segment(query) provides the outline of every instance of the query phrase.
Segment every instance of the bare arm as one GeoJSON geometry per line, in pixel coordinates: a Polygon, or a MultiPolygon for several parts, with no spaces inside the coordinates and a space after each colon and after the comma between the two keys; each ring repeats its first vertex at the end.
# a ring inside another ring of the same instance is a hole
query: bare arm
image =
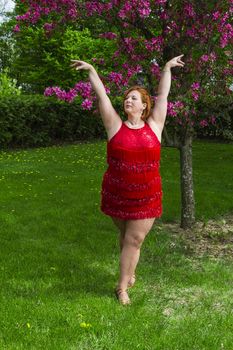
{"type": "Polygon", "coordinates": [[[158,92],[158,93],[155,105],[152,111],[152,115],[151,118],[152,120],[160,130],[162,132],[165,123],[167,112],[167,98],[169,94],[171,86],[171,68],[176,66],[180,66],[183,67],[185,63],[181,61],[181,57],[184,55],[180,55],[167,62],[163,69],[161,78],[159,83],[158,92]]]}
{"type": "Polygon", "coordinates": [[[113,107],[111,102],[108,96],[107,96],[105,88],[98,74],[93,66],[83,61],[75,60],[71,60],[74,62],[71,66],[77,69],[75,70],[82,70],[80,69],[88,70],[90,83],[97,96],[99,105],[100,113],[106,130],[109,137],[110,138],[120,126],[122,122],[120,117],[117,113],[113,107]]]}

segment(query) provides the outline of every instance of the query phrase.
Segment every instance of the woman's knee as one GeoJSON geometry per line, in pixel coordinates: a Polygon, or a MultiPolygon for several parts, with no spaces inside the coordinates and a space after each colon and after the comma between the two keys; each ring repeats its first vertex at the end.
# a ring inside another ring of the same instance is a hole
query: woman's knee
{"type": "Polygon", "coordinates": [[[127,245],[135,248],[140,249],[141,246],[145,238],[146,234],[145,232],[139,232],[141,231],[136,232],[134,231],[126,230],[124,240],[124,245],[127,245]]]}

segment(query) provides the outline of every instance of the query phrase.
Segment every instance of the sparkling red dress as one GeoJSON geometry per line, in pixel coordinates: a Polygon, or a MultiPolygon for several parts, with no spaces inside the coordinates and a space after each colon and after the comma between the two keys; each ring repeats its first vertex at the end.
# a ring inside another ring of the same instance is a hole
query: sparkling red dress
{"type": "Polygon", "coordinates": [[[162,193],[161,178],[159,170],[160,166],[160,157],[161,145],[156,135],[147,123],[141,128],[137,129],[131,129],[124,122],[117,133],[107,142],[107,156],[108,168],[103,177],[101,196],[102,194],[101,210],[106,214],[118,218],[126,220],[132,219],[159,218],[162,214],[162,193]]]}

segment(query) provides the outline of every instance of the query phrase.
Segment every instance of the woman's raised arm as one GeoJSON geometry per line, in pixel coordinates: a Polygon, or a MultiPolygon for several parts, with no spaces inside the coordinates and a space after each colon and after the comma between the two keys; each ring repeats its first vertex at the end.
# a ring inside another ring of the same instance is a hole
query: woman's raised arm
{"type": "Polygon", "coordinates": [[[99,106],[101,116],[109,139],[113,136],[120,127],[122,122],[120,117],[113,107],[111,102],[106,92],[105,88],[94,67],[86,62],[78,60],[72,60],[72,64],[71,66],[77,70],[87,70],[89,74],[89,79],[93,89],[97,95],[99,106]]]}
{"type": "Polygon", "coordinates": [[[152,111],[151,119],[156,125],[160,130],[162,132],[165,123],[167,112],[167,98],[170,90],[171,84],[171,68],[174,67],[178,66],[183,67],[185,63],[181,60],[182,55],[175,57],[166,63],[164,68],[162,72],[162,75],[160,80],[158,89],[158,93],[155,105],[152,111]]]}

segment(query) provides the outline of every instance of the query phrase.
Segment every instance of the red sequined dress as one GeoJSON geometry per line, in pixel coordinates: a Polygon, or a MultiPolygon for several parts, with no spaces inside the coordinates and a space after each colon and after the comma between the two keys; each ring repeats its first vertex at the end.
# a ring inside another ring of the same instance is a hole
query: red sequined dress
{"type": "Polygon", "coordinates": [[[161,178],[159,170],[160,166],[160,157],[161,145],[156,135],[147,123],[142,127],[138,129],[131,129],[123,122],[118,132],[107,142],[107,156],[108,168],[103,177],[101,196],[102,194],[101,210],[106,214],[118,218],[126,220],[132,219],[159,218],[162,214],[162,193],[161,178]]]}

